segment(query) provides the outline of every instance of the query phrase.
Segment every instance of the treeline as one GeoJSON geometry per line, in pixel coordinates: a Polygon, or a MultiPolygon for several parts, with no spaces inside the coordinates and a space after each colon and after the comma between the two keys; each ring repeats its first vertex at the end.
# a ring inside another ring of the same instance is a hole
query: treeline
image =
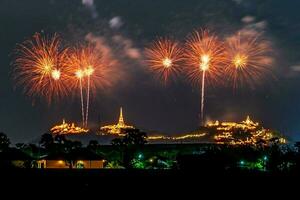
{"type": "Polygon", "coordinates": [[[36,161],[47,155],[58,153],[70,154],[75,151],[84,150],[89,151],[102,156],[106,160],[104,168],[119,169],[121,168],[126,169],[165,169],[205,171],[242,171],[279,172],[297,173],[300,168],[300,142],[293,144],[280,144],[276,139],[269,145],[228,145],[206,144],[163,144],[155,145],[151,144],[147,145],[147,134],[137,129],[127,131],[124,137],[116,138],[112,140],[111,145],[101,145],[95,140],[91,140],[88,145],[83,146],[81,142],[70,140],[62,135],[52,135],[48,133],[43,134],[38,144],[30,144],[18,143],[15,147],[11,147],[9,138],[4,133],[0,133],[0,153],[1,166],[2,168],[9,158],[1,157],[2,154],[10,150],[14,149],[24,153],[31,158],[23,167],[32,168],[36,168],[36,161]]]}

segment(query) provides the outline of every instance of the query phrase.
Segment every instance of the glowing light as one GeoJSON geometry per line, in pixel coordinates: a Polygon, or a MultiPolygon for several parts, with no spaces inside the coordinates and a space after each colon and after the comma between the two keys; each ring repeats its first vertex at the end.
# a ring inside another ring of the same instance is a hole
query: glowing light
{"type": "Polygon", "coordinates": [[[166,136],[148,136],[148,138],[146,139],[151,140],[179,140],[192,139],[204,137],[204,136],[208,134],[205,133],[200,133],[202,134],[189,134],[181,136],[176,136],[172,137],[166,136]]]}
{"type": "Polygon", "coordinates": [[[64,161],[60,160],[59,159],[58,164],[62,165],[63,163],[64,165],[64,161]]]}
{"type": "Polygon", "coordinates": [[[88,68],[86,68],[84,72],[85,72],[86,76],[91,76],[94,72],[94,68],[92,66],[88,66],[88,68]]]}
{"type": "Polygon", "coordinates": [[[209,69],[210,57],[209,55],[203,55],[201,56],[200,69],[203,71],[205,71],[209,69]]]}
{"type": "Polygon", "coordinates": [[[78,79],[82,79],[84,75],[84,72],[81,70],[77,70],[75,73],[75,74],[78,79]]]}
{"type": "Polygon", "coordinates": [[[56,69],[52,71],[51,75],[54,80],[59,80],[61,76],[61,74],[59,70],[56,69]]]}
{"type": "Polygon", "coordinates": [[[139,153],[141,154],[138,154],[138,159],[143,159],[143,154],[139,153]]]}
{"type": "Polygon", "coordinates": [[[248,60],[246,55],[238,54],[234,56],[233,61],[232,61],[234,66],[237,68],[241,68],[246,67],[247,63],[247,59],[248,60]]]}
{"type": "Polygon", "coordinates": [[[164,38],[160,38],[149,46],[150,47],[146,48],[145,53],[147,59],[146,61],[150,68],[150,70],[154,72],[157,76],[157,77],[161,79],[166,83],[167,81],[170,77],[172,75],[176,76],[181,70],[180,64],[182,63],[183,59],[183,51],[177,42],[164,38]]]}
{"type": "Polygon", "coordinates": [[[168,58],[164,58],[166,59],[163,59],[163,64],[165,68],[168,68],[172,66],[172,60],[168,58]]]}

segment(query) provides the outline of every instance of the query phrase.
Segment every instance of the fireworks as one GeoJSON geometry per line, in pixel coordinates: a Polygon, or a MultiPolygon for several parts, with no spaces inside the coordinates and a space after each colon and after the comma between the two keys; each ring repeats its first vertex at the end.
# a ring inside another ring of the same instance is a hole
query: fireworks
{"type": "Polygon", "coordinates": [[[23,86],[24,92],[29,96],[34,98],[40,96],[45,97],[49,103],[56,98],[62,97],[66,94],[67,90],[64,83],[65,76],[63,76],[61,72],[65,69],[62,66],[62,62],[66,56],[67,50],[61,48],[60,40],[57,34],[52,37],[45,37],[38,33],[33,36],[31,40],[28,40],[18,46],[16,53],[15,68],[14,78],[16,82],[17,86],[23,86]]]}
{"type": "Polygon", "coordinates": [[[67,66],[68,79],[73,88],[75,92],[79,89],[80,93],[81,103],[81,109],[83,124],[84,127],[87,127],[88,123],[89,108],[91,92],[94,91],[98,87],[103,87],[109,82],[107,74],[107,69],[104,65],[101,53],[92,46],[82,46],[75,48],[71,49],[68,57],[65,62],[65,66],[67,66]],[[84,109],[84,90],[86,94],[86,106],[84,109]]]}
{"type": "MultiPolygon", "coordinates": [[[[151,44],[145,51],[146,61],[152,71],[165,83],[173,76],[176,76],[184,70],[191,82],[201,86],[201,106],[200,110],[201,124],[204,125],[205,87],[207,83],[211,83],[221,80],[221,75],[225,73],[233,84],[234,88],[245,83],[251,86],[260,82],[264,75],[270,72],[270,66],[273,62],[270,49],[270,43],[262,38],[260,34],[242,32],[235,36],[228,38],[225,43],[221,42],[217,36],[206,30],[194,31],[187,39],[183,49],[178,42],[165,38],[161,38],[151,44]],[[182,68],[182,63],[187,66],[182,68]]],[[[53,99],[60,99],[70,92],[75,94],[79,94],[81,102],[81,111],[83,127],[87,127],[88,123],[90,102],[91,98],[99,87],[105,87],[110,85],[113,78],[116,74],[121,74],[121,70],[112,74],[112,59],[106,56],[102,57],[102,51],[99,51],[99,47],[90,45],[83,45],[72,48],[62,48],[61,41],[56,33],[51,37],[46,37],[36,33],[32,38],[19,45],[17,49],[17,56],[15,62],[14,78],[16,82],[17,86],[22,86],[26,94],[31,97],[44,97],[50,104],[53,99]]]]}
{"type": "Polygon", "coordinates": [[[252,87],[256,84],[260,83],[260,81],[267,72],[270,72],[270,66],[273,60],[270,54],[270,49],[271,50],[269,42],[261,38],[261,35],[257,34],[246,34],[242,32],[237,35],[227,39],[225,54],[226,53],[227,64],[225,70],[226,74],[228,74],[230,78],[230,82],[232,83],[234,88],[245,85],[246,84],[252,87]]]}
{"type": "Polygon", "coordinates": [[[217,79],[222,72],[222,67],[224,63],[224,48],[222,43],[218,39],[215,35],[211,34],[206,30],[201,31],[195,31],[188,39],[186,43],[186,47],[185,58],[187,66],[188,66],[187,71],[188,76],[192,82],[199,84],[201,83],[201,125],[204,121],[205,86],[206,78],[209,81],[217,80],[217,79]]]}
{"type": "Polygon", "coordinates": [[[159,39],[153,43],[150,47],[146,49],[146,52],[147,62],[150,67],[151,70],[157,74],[159,78],[163,80],[166,83],[171,74],[177,75],[175,74],[177,74],[181,71],[180,66],[181,61],[183,61],[183,54],[182,50],[179,45],[180,44],[169,39],[159,39]]]}

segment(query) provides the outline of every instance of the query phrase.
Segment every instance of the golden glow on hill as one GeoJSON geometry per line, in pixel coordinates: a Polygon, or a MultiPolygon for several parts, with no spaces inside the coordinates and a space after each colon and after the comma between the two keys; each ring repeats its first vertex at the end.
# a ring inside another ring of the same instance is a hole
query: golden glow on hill
{"type": "Polygon", "coordinates": [[[264,141],[266,144],[271,141],[273,140],[271,139],[277,138],[279,143],[283,143],[283,144],[287,142],[285,138],[278,136],[278,134],[274,133],[274,131],[260,127],[259,123],[257,122],[253,122],[250,118],[248,115],[245,121],[239,122],[221,122],[217,121],[213,122],[208,122],[206,126],[209,128],[215,128],[216,130],[216,135],[214,135],[214,139],[216,143],[223,144],[231,144],[235,145],[244,144],[250,144],[255,145],[259,143],[260,141],[264,141]]]}
{"type": "Polygon", "coordinates": [[[123,131],[127,129],[132,129],[136,128],[134,126],[126,125],[124,121],[122,109],[122,106],[120,109],[120,114],[118,123],[114,125],[107,125],[100,128],[100,131],[104,133],[115,135],[120,135],[120,136],[124,135],[123,131]]]}
{"type": "Polygon", "coordinates": [[[52,128],[50,130],[52,134],[70,135],[81,134],[87,133],[90,130],[75,126],[75,124],[73,123],[70,124],[65,122],[65,120],[63,120],[63,123],[59,125],[56,125],[52,128]]]}
{"type": "Polygon", "coordinates": [[[146,139],[151,140],[176,140],[174,141],[178,140],[191,139],[200,138],[208,134],[204,133],[200,133],[202,134],[189,134],[181,136],[175,136],[171,137],[169,136],[150,136],[146,139]]]}

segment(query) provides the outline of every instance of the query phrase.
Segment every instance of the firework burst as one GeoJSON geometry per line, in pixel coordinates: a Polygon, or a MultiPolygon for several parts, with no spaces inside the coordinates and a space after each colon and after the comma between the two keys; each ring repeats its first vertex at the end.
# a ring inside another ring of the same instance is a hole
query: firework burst
{"type": "Polygon", "coordinates": [[[95,92],[97,88],[109,85],[108,68],[103,61],[102,58],[101,52],[100,52],[92,46],[88,45],[89,46],[80,46],[77,48],[73,48],[70,52],[68,57],[65,62],[65,66],[67,67],[68,81],[73,91],[80,91],[81,104],[81,108],[83,124],[86,128],[88,124],[89,109],[90,103],[90,98],[91,94],[95,92]],[[86,106],[84,109],[84,90],[86,94],[86,106]]]}
{"type": "Polygon", "coordinates": [[[272,71],[270,67],[273,62],[271,55],[270,43],[262,38],[261,34],[248,34],[241,32],[235,36],[228,38],[226,42],[226,51],[227,64],[225,70],[226,74],[228,74],[230,81],[234,88],[240,87],[244,85],[249,85],[252,89],[257,84],[259,84],[266,74],[272,71]]]}
{"type": "Polygon", "coordinates": [[[219,77],[222,73],[222,67],[225,61],[224,56],[224,50],[223,43],[218,40],[217,36],[211,33],[207,30],[202,30],[200,31],[196,31],[187,38],[186,44],[185,59],[187,66],[187,74],[189,78],[192,82],[197,84],[201,84],[201,107],[200,116],[202,126],[204,123],[204,114],[205,92],[205,86],[206,80],[210,81],[210,82],[218,80],[219,77]]]}
{"type": "Polygon", "coordinates": [[[179,43],[176,42],[166,38],[160,38],[147,48],[146,49],[145,54],[147,58],[147,64],[149,65],[151,70],[157,75],[159,79],[163,80],[166,83],[170,76],[172,75],[176,76],[181,70],[180,65],[183,60],[183,52],[181,48],[180,47],[179,43]]]}
{"type": "Polygon", "coordinates": [[[67,49],[62,49],[60,40],[57,34],[51,37],[43,36],[37,32],[31,39],[26,41],[21,44],[17,45],[14,74],[14,79],[17,86],[22,86],[25,93],[29,96],[34,98],[39,97],[44,97],[50,104],[53,99],[59,99],[67,94],[67,89],[64,81],[66,77],[64,75],[64,69],[62,64],[67,54],[67,49]]]}

